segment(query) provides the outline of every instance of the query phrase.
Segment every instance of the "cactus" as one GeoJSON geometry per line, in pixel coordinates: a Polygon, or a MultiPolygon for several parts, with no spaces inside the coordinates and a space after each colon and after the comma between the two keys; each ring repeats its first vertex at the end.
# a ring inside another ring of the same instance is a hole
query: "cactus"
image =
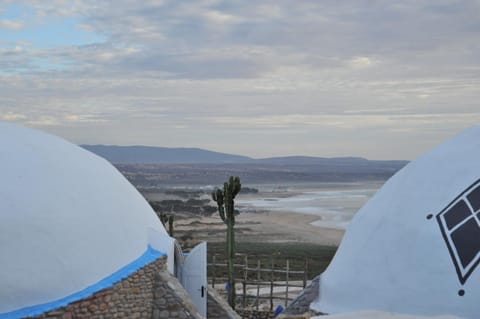
{"type": "Polygon", "coordinates": [[[235,219],[234,198],[241,190],[240,178],[231,176],[228,182],[224,183],[223,191],[218,189],[212,193],[212,199],[217,203],[219,214],[223,222],[227,225],[226,246],[226,251],[228,267],[228,302],[233,309],[235,309],[235,279],[234,272],[235,250],[234,227],[235,223],[235,219]]]}
{"type": "Polygon", "coordinates": [[[168,223],[168,219],[169,219],[167,214],[165,214],[162,210],[160,213],[160,220],[165,228],[167,221],[168,223]]]}
{"type": "Polygon", "coordinates": [[[173,237],[173,228],[174,216],[172,215],[168,215],[163,212],[160,212],[160,220],[165,228],[168,221],[168,232],[171,237],[173,237]]]}
{"type": "Polygon", "coordinates": [[[169,228],[168,232],[171,238],[172,236],[173,238],[173,229],[174,215],[170,215],[168,218],[168,227],[169,225],[168,230],[169,228]]]}

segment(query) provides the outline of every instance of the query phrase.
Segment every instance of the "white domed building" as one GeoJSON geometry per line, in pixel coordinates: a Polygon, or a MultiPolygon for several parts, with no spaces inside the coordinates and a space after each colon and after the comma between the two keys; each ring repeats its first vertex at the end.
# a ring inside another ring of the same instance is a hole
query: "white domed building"
{"type": "Polygon", "coordinates": [[[474,319],[480,317],[480,199],[480,127],[474,127],[441,145],[406,166],[389,180],[364,207],[359,210],[350,224],[333,261],[320,278],[318,299],[310,305],[317,312],[334,314],[370,310],[376,310],[425,316],[450,315],[474,319]]]}
{"type": "Polygon", "coordinates": [[[170,238],[155,213],[146,201],[126,179],[107,161],[81,148],[54,136],[6,123],[0,123],[0,256],[0,319],[42,316],[63,318],[130,317],[151,318],[155,311],[154,289],[158,289],[158,272],[166,267],[173,273],[174,267],[174,239],[170,238]]]}

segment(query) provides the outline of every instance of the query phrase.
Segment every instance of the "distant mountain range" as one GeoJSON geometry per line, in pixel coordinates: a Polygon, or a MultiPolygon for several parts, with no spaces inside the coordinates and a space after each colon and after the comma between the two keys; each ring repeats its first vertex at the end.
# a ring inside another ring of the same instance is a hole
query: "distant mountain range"
{"type": "Polygon", "coordinates": [[[80,145],[84,148],[102,157],[115,164],[197,164],[206,163],[210,164],[223,163],[246,163],[254,160],[248,157],[217,152],[205,150],[197,148],[171,148],[161,147],[139,146],[124,146],[102,145],[80,145]]]}
{"type": "Polygon", "coordinates": [[[263,165],[261,164],[295,166],[299,165],[304,166],[315,165],[340,167],[345,166],[352,167],[387,166],[401,168],[408,162],[400,160],[388,161],[368,160],[364,158],[356,157],[343,157],[331,158],[299,156],[276,157],[260,159],[254,159],[246,156],[236,155],[206,150],[198,148],[175,148],[140,146],[125,146],[103,145],[80,145],[84,148],[102,157],[115,164],[250,164],[263,165]]]}
{"type": "Polygon", "coordinates": [[[186,185],[207,185],[222,183],[230,176],[242,176],[242,182],[259,184],[266,183],[319,182],[344,182],[378,180],[384,181],[408,163],[405,161],[380,161],[354,157],[325,158],[319,157],[295,156],[254,159],[249,157],[216,152],[195,148],[173,148],[136,146],[82,145],[82,147],[106,159],[115,165],[135,185],[147,188],[173,184],[186,185]]]}

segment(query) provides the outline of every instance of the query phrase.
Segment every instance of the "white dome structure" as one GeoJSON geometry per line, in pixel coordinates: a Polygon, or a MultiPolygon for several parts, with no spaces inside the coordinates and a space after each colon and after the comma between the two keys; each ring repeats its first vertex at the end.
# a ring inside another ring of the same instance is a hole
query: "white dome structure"
{"type": "Polygon", "coordinates": [[[319,297],[310,307],[317,311],[330,314],[364,310],[378,310],[421,315],[454,315],[466,318],[479,318],[480,311],[480,251],[480,127],[474,127],[434,149],[425,155],[410,163],[390,179],[365,206],[360,209],[350,224],[335,257],[320,279],[319,297]]]}
{"type": "Polygon", "coordinates": [[[56,137],[33,130],[6,123],[0,123],[0,297],[0,318],[17,318],[41,314],[89,296],[125,278],[145,265],[167,254],[169,264],[173,263],[173,239],[169,237],[156,215],[149,205],[130,183],[107,161],[81,148],[56,137]]]}

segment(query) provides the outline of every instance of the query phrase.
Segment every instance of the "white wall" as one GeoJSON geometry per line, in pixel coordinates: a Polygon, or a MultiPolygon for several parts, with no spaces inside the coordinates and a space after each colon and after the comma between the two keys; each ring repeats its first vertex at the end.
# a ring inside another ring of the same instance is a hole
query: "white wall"
{"type": "MultiPolygon", "coordinates": [[[[410,314],[429,315],[450,314],[468,318],[478,318],[480,313],[480,267],[474,271],[463,285],[459,278],[436,216],[466,189],[480,178],[480,127],[475,127],[450,140],[408,165],[388,181],[366,205],[360,209],[349,226],[340,247],[331,264],[321,277],[319,299],[311,305],[313,309],[328,313],[338,313],[362,310],[383,310],[410,314]],[[464,296],[459,296],[460,290],[464,290],[464,296]],[[430,219],[426,219],[429,214],[434,216],[430,219]]],[[[475,248],[480,242],[480,237],[471,237],[465,242],[475,248]]]]}
{"type": "Polygon", "coordinates": [[[158,234],[155,247],[159,247],[162,235],[167,242],[171,242],[162,225],[149,205],[127,180],[107,161],[59,138],[32,130],[0,122],[0,256],[0,314],[20,308],[52,301],[79,291],[97,282],[138,258],[145,252],[149,243],[148,229],[154,229],[158,234]]]}

